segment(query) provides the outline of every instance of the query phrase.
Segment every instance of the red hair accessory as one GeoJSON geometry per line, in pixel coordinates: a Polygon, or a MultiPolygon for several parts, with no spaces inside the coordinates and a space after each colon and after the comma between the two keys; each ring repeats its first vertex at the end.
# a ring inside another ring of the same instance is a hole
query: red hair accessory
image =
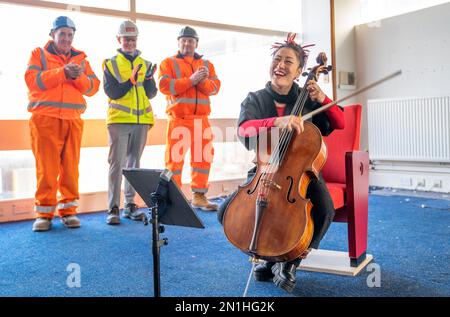
{"type": "Polygon", "coordinates": [[[305,49],[309,47],[315,46],[315,44],[310,44],[302,46],[300,44],[296,43],[295,39],[297,35],[296,33],[288,33],[286,40],[285,39],[284,43],[277,42],[272,45],[272,49],[278,49],[282,47],[287,47],[287,46],[302,50],[306,53],[309,53],[309,50],[305,49]]]}

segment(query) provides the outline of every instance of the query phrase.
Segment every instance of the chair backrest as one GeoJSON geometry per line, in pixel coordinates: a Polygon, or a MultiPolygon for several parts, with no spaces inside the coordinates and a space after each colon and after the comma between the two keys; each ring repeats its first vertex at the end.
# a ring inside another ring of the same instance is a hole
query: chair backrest
{"type": "Polygon", "coordinates": [[[324,179],[328,182],[341,183],[346,184],[345,175],[345,153],[354,150],[359,150],[360,135],[361,105],[356,104],[344,107],[345,125],[344,129],[340,130],[335,130],[328,136],[323,138],[327,146],[328,154],[327,161],[322,171],[324,179]]]}

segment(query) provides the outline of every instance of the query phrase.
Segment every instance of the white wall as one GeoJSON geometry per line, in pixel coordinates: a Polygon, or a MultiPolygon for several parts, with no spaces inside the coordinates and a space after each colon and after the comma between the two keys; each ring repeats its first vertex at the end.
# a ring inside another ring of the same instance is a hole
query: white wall
{"type": "MultiPolygon", "coordinates": [[[[320,52],[325,52],[328,58],[328,64],[333,64],[331,56],[331,32],[330,9],[330,0],[302,0],[302,32],[301,36],[303,44],[315,44],[315,47],[308,48],[310,51],[310,55],[308,63],[308,67],[315,66],[316,64],[315,59],[320,52]]],[[[319,76],[319,84],[324,92],[331,98],[333,98],[332,89],[332,80],[330,74],[328,82],[324,76],[319,76]]]]}
{"type": "MultiPolygon", "coordinates": [[[[355,100],[366,106],[369,99],[388,98],[450,96],[450,7],[449,3],[353,27],[360,20],[360,0],[335,0],[336,66],[337,70],[356,71],[357,89],[362,87],[398,69],[403,70],[403,75],[358,96],[355,100]]],[[[371,185],[450,192],[450,165],[443,164],[388,162],[384,162],[371,172],[371,185]],[[440,188],[435,186],[441,180],[440,188]]],[[[363,111],[361,138],[361,149],[368,151],[367,111],[363,111]]],[[[339,98],[351,92],[338,89],[339,98]]]]}
{"type": "Polygon", "coordinates": [[[391,18],[381,20],[374,23],[356,26],[356,37],[357,67],[361,85],[367,84],[397,69],[401,69],[403,73],[401,77],[369,91],[363,95],[364,99],[387,98],[446,96],[450,95],[450,3],[445,4],[391,18]]]}
{"type": "MultiPolygon", "coordinates": [[[[335,0],[334,16],[335,22],[335,42],[336,56],[335,67],[336,77],[338,80],[340,71],[356,73],[355,40],[355,30],[354,26],[357,25],[360,18],[359,13],[360,0],[335,0]]],[[[342,89],[337,86],[337,100],[338,99],[350,94],[354,90],[342,89]]],[[[345,104],[350,104],[358,102],[358,99],[354,97],[346,101],[345,104]]],[[[357,76],[355,80],[359,80],[357,76]]],[[[337,80],[337,85],[340,84],[337,80]]]]}

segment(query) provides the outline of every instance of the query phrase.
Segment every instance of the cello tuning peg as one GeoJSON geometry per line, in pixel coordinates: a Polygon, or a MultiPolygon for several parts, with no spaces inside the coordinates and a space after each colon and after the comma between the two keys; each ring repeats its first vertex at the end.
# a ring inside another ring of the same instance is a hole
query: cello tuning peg
{"type": "Polygon", "coordinates": [[[303,72],[302,75],[304,77],[308,76],[308,73],[307,72],[303,72]]]}
{"type": "Polygon", "coordinates": [[[327,71],[332,71],[333,70],[333,66],[332,65],[328,65],[327,67],[327,71]]]}

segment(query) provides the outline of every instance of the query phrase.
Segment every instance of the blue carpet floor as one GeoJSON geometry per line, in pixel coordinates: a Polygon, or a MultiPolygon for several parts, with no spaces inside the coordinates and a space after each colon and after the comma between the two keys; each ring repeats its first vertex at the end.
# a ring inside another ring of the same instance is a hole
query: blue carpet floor
{"type": "MultiPolygon", "coordinates": [[[[151,248],[151,227],[129,220],[123,220],[121,225],[113,227],[105,224],[105,213],[80,215],[83,228],[68,230],[56,218],[52,231],[44,233],[31,232],[32,221],[0,224],[0,296],[153,296],[153,274],[151,248]],[[66,282],[71,273],[67,269],[70,263],[78,264],[81,270],[80,287],[68,287],[66,282]]],[[[371,272],[363,271],[357,278],[317,273],[298,272],[298,284],[293,293],[289,294],[267,282],[251,282],[247,296],[450,296],[450,205],[448,200],[442,200],[395,196],[379,196],[371,195],[369,201],[369,226],[368,253],[372,254],[381,270],[381,287],[368,287],[367,280],[371,272]]],[[[162,237],[169,238],[169,245],[161,249],[161,284],[162,296],[191,296],[226,297],[242,295],[251,266],[246,256],[227,242],[215,214],[199,211],[198,215],[205,224],[206,229],[196,229],[168,226],[162,237]]],[[[333,223],[321,245],[323,249],[342,250],[347,249],[346,224],[333,223]]]]}

